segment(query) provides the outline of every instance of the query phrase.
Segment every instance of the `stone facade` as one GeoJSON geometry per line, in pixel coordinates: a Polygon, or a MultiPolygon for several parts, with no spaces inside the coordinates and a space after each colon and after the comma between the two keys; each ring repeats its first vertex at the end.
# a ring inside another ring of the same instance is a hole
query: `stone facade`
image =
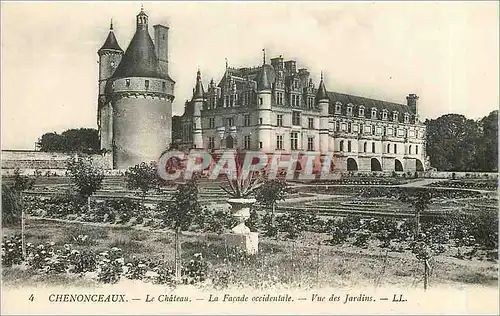
{"type": "Polygon", "coordinates": [[[104,44],[98,52],[99,58],[99,73],[98,126],[101,144],[101,148],[111,153],[113,160],[113,169],[124,169],[142,162],[157,161],[162,152],[170,146],[172,139],[171,134],[172,104],[174,97],[174,88],[175,82],[168,76],[168,27],[160,25],[154,25],[155,43],[150,37],[148,29],[148,16],[141,10],[136,19],[136,31],[125,53],[119,46],[116,40],[112,26],[104,44]]]}
{"type": "Polygon", "coordinates": [[[339,171],[388,171],[407,172],[422,171],[426,170],[425,126],[418,118],[417,103],[418,97],[414,94],[408,95],[406,105],[327,91],[322,77],[317,89],[307,69],[297,69],[295,60],[284,61],[282,56],[271,59],[271,64],[266,64],[265,55],[262,66],[249,68],[226,68],[225,74],[218,84],[211,80],[205,92],[199,71],[192,99],[186,102],[185,111],[181,119],[181,146],[189,148],[203,148],[211,150],[234,148],[245,150],[257,150],[269,153],[279,151],[283,153],[300,152],[333,152],[335,169],[339,171]]]}

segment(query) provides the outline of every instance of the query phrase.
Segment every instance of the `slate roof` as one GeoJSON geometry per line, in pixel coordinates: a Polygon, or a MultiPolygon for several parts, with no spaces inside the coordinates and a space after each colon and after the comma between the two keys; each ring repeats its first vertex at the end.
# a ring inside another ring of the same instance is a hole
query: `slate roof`
{"type": "Polygon", "coordinates": [[[155,51],[155,47],[147,29],[142,28],[138,28],[131,41],[119,65],[111,78],[136,77],[144,77],[165,79],[170,80],[168,76],[161,71],[155,51]]]}
{"type": "Polygon", "coordinates": [[[111,28],[109,33],[103,45],[99,50],[98,52],[100,52],[104,50],[114,50],[118,51],[123,52],[117,41],[112,28],[111,28]]]}

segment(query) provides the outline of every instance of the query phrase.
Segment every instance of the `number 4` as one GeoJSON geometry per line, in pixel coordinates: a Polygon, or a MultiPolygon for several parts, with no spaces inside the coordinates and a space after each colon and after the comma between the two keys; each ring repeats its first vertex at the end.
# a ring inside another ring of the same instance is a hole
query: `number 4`
{"type": "Polygon", "coordinates": [[[33,302],[34,298],[34,296],[32,293],[29,298],[29,300],[33,302]]]}

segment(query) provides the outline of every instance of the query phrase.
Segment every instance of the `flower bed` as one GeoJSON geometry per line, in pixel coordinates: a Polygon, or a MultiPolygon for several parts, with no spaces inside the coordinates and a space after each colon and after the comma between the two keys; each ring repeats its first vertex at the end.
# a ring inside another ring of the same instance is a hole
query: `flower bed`
{"type": "Polygon", "coordinates": [[[454,188],[467,189],[490,190],[497,190],[498,186],[497,180],[446,180],[432,183],[427,186],[434,187],[445,187],[454,188]]]}

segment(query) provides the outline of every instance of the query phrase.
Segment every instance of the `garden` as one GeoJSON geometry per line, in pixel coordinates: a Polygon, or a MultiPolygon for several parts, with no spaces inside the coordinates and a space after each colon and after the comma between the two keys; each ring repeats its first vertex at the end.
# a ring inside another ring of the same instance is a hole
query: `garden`
{"type": "MultiPolygon", "coordinates": [[[[115,283],[125,278],[175,287],[184,284],[221,288],[232,286],[277,287],[353,286],[359,284],[415,286],[431,283],[459,285],[472,284],[497,286],[498,232],[497,200],[479,192],[456,189],[353,186],[331,188],[310,186],[293,187],[281,181],[267,182],[253,194],[258,201],[252,207],[246,224],[252,231],[259,232],[259,252],[255,256],[228,246],[221,234],[231,229],[236,223],[227,204],[216,202],[197,202],[204,184],[194,181],[176,186],[169,199],[152,202],[146,198],[155,186],[154,177],[147,166],[142,166],[152,180],[146,182],[147,175],[142,174],[132,187],[138,188],[138,198],[89,199],[98,187],[76,186],[76,192],[46,196],[22,194],[34,184],[18,174],[10,186],[2,184],[3,208],[13,207],[24,211],[19,226],[19,216],[3,217],[4,235],[2,242],[3,277],[6,284],[72,282],[79,284],[115,283]],[[297,200],[315,194],[331,195],[330,199],[302,203],[297,200]],[[404,209],[403,216],[379,215],[376,211],[391,208],[404,209]],[[318,210],[322,206],[327,209],[344,208],[344,213],[325,213],[318,210]],[[293,209],[288,209],[294,200],[296,205],[293,209]],[[367,211],[357,215],[355,209],[367,211]],[[437,205],[441,212],[432,211],[437,205]]],[[[102,177],[97,172],[92,179],[102,177]]],[[[129,190],[131,181],[126,180],[129,190]]]]}

